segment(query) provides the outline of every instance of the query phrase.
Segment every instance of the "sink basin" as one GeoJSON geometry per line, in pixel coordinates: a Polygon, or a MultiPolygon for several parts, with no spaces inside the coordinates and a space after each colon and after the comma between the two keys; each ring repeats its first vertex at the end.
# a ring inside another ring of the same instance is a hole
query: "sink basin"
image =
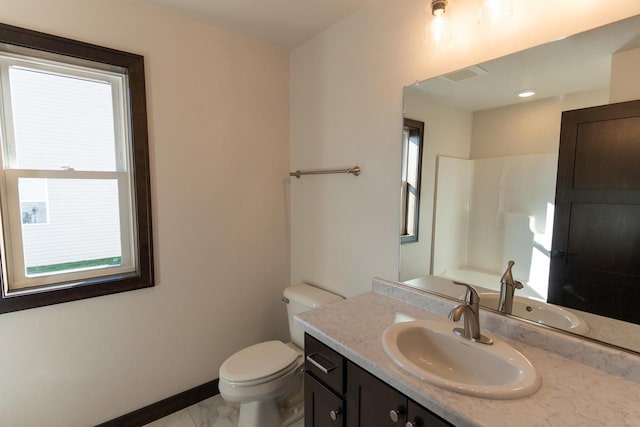
{"type": "Polygon", "coordinates": [[[451,322],[421,320],[393,324],[383,332],[382,342],[385,353],[402,369],[421,380],[462,394],[493,399],[513,399],[527,396],[537,391],[540,385],[540,378],[536,370],[522,354],[504,342],[494,339],[494,345],[488,345],[471,341],[454,334],[452,330],[455,324],[451,322]]]}
{"type": "MultiPolygon", "coordinates": [[[[512,315],[530,320],[542,324],[578,334],[584,334],[588,332],[589,328],[585,321],[574,313],[557,306],[551,305],[543,301],[527,297],[515,296],[513,302],[512,315]]],[[[497,310],[499,303],[499,293],[486,292],[488,293],[479,293],[481,306],[497,310]]]]}

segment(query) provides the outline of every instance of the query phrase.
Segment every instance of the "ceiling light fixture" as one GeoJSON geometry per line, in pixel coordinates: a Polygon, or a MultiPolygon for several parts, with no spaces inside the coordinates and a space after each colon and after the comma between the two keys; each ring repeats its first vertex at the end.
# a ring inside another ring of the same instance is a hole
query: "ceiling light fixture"
{"type": "Polygon", "coordinates": [[[526,89],[528,90],[523,90],[517,93],[517,96],[523,98],[527,98],[532,96],[535,95],[535,91],[530,89],[526,89]]]}
{"type": "Polygon", "coordinates": [[[479,24],[495,24],[503,21],[509,18],[513,14],[512,1],[510,0],[479,0],[478,17],[479,24]]]}
{"type": "Polygon", "coordinates": [[[433,17],[429,26],[427,32],[430,36],[426,37],[436,42],[442,42],[451,38],[450,29],[450,24],[449,15],[447,14],[448,0],[431,0],[431,13],[433,17]]]}

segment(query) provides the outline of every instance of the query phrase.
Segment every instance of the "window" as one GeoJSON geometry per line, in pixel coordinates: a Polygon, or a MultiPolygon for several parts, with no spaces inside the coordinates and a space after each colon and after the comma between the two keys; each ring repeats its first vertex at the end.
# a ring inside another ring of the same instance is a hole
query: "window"
{"type": "Polygon", "coordinates": [[[2,225],[2,295],[0,313],[147,287],[153,285],[148,156],[143,58],[136,55],[0,24],[0,155],[3,167],[0,177],[0,214],[2,225]]]}
{"type": "Polygon", "coordinates": [[[403,129],[402,166],[401,193],[402,222],[401,227],[401,243],[415,242],[418,241],[419,207],[421,173],[422,163],[422,152],[424,128],[425,123],[405,118],[403,129]]]}

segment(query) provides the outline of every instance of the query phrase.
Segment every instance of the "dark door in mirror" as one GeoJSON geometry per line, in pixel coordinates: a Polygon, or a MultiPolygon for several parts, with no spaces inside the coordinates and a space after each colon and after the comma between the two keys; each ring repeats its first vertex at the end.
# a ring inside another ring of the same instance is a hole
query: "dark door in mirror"
{"type": "Polygon", "coordinates": [[[640,101],[621,103],[564,112],[562,116],[556,195],[556,205],[548,299],[552,303],[630,322],[640,324],[640,311],[637,306],[640,299],[640,101]]]}

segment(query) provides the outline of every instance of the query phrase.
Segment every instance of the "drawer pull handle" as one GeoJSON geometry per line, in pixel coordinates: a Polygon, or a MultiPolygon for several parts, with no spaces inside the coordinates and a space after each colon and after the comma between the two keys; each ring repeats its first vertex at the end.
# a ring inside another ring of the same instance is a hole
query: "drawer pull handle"
{"type": "Polygon", "coordinates": [[[418,427],[418,425],[413,422],[410,422],[410,421],[406,423],[405,427],[418,427]]]}
{"type": "Polygon", "coordinates": [[[397,423],[400,419],[401,415],[403,415],[403,411],[404,412],[402,408],[398,408],[397,410],[391,410],[389,413],[390,418],[392,422],[397,423]]]}
{"type": "Polygon", "coordinates": [[[337,366],[328,360],[318,353],[313,353],[306,356],[306,360],[308,361],[317,368],[324,373],[327,374],[337,368],[337,366]],[[325,363],[324,365],[317,359],[322,359],[325,363]]]}
{"type": "Polygon", "coordinates": [[[330,418],[332,421],[336,421],[338,417],[341,413],[341,410],[339,409],[335,410],[330,411],[330,418]]]}

